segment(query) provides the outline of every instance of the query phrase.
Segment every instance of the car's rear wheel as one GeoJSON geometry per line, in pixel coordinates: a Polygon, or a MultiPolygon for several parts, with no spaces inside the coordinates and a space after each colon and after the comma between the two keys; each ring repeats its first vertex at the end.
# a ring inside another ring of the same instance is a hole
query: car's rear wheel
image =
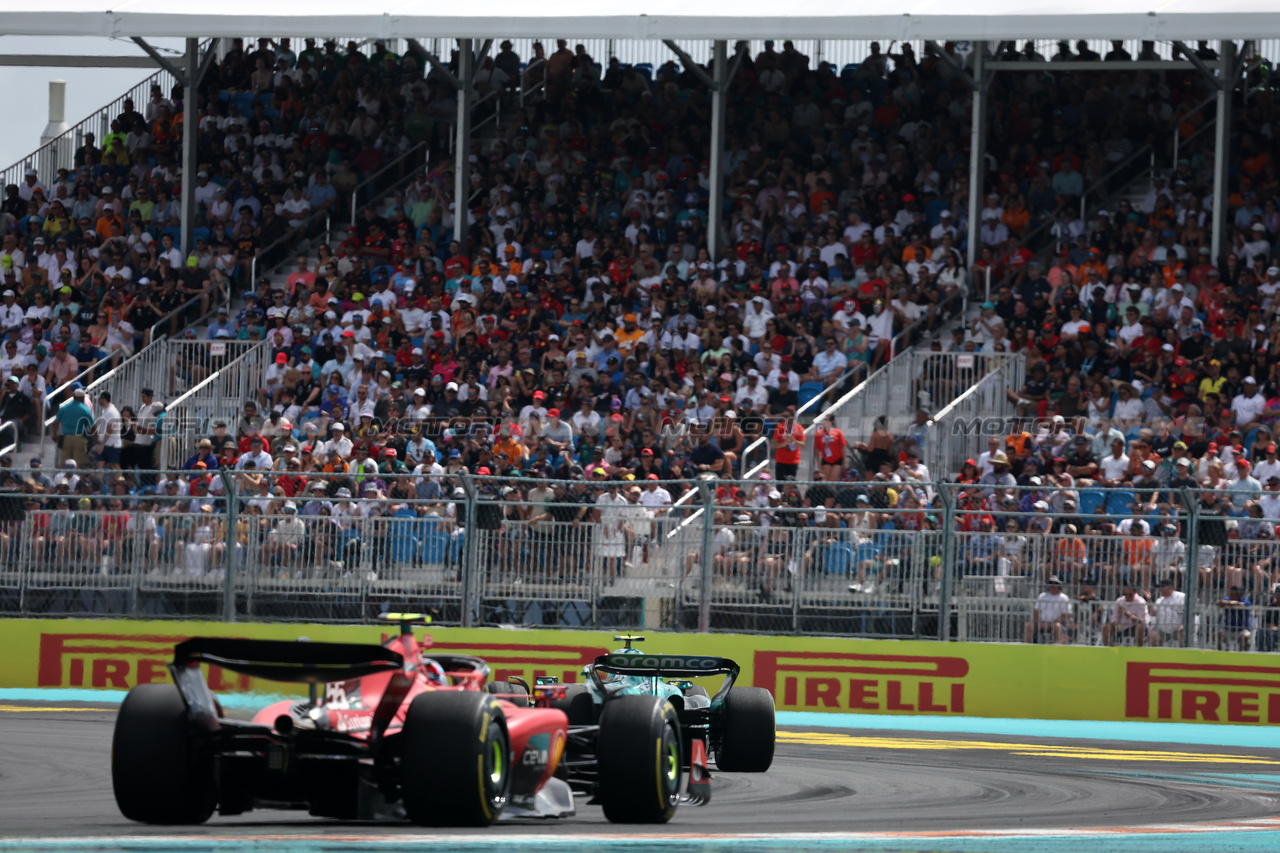
{"type": "Polygon", "coordinates": [[[416,824],[428,826],[487,826],[497,819],[508,800],[511,782],[510,745],[501,704],[494,696],[479,692],[431,691],[417,696],[409,707],[401,735],[401,790],[407,817],[416,824]]]}
{"type": "Polygon", "coordinates": [[[212,756],[201,753],[195,742],[185,704],[176,686],[172,684],[144,684],[129,691],[118,713],[113,736],[111,765],[114,796],[121,813],[130,820],[156,824],[197,824],[205,822],[213,812],[217,798],[212,756]]]}
{"type": "Polygon", "coordinates": [[[602,707],[597,745],[598,775],[597,796],[609,821],[623,823],[665,823],[674,815],[678,799],[683,756],[679,726],[674,708],[666,699],[650,696],[618,696],[605,702],[602,707]]]}
{"type": "Polygon", "coordinates": [[[485,685],[486,692],[500,696],[500,698],[518,705],[528,705],[528,692],[522,684],[506,681],[495,681],[485,685]],[[524,697],[522,702],[520,697],[524,697]]]}
{"type": "Polygon", "coordinates": [[[597,722],[597,707],[586,684],[567,684],[564,698],[551,700],[550,706],[564,712],[568,718],[568,725],[573,726],[580,726],[593,725],[597,722]]]}
{"type": "Polygon", "coordinates": [[[747,687],[734,687],[726,695],[720,715],[719,738],[715,756],[717,767],[721,770],[731,772],[763,772],[768,770],[773,760],[776,734],[774,699],[765,688],[747,687]]]}

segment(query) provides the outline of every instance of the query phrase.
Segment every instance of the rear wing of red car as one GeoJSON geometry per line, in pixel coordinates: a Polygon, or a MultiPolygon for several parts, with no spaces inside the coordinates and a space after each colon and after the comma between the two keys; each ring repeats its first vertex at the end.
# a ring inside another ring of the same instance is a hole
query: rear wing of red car
{"type": "Polygon", "coordinates": [[[200,669],[200,664],[208,664],[253,677],[274,681],[315,684],[349,680],[380,672],[404,670],[404,659],[398,652],[376,645],[301,642],[198,637],[177,644],[169,669],[193,721],[210,732],[221,728],[217,702],[200,669]]]}
{"type": "Polygon", "coordinates": [[[324,683],[349,680],[384,671],[402,669],[404,661],[399,653],[377,645],[261,640],[198,637],[182,642],[175,647],[174,665],[182,667],[198,663],[209,664],[253,677],[281,682],[324,683]]]}

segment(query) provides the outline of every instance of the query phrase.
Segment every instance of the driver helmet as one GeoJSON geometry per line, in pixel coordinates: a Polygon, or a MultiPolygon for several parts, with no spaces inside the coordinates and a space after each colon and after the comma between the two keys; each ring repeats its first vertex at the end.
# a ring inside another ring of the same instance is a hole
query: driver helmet
{"type": "Polygon", "coordinates": [[[444,669],[435,659],[424,658],[423,663],[423,669],[426,679],[430,682],[439,686],[446,687],[450,685],[444,669]]]}

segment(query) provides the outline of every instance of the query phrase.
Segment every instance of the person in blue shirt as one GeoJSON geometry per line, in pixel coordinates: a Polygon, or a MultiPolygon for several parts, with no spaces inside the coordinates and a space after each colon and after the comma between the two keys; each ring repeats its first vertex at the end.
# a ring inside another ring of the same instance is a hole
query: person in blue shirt
{"type": "Polygon", "coordinates": [[[94,414],[86,402],[84,388],[74,388],[72,400],[61,405],[55,415],[55,434],[60,446],[59,463],[63,463],[72,458],[80,468],[87,463],[89,436],[93,428],[94,414]]]}
{"type": "Polygon", "coordinates": [[[209,324],[206,336],[207,340],[213,340],[219,337],[234,338],[237,330],[234,322],[230,321],[226,306],[218,308],[216,320],[209,324]]]}
{"type": "Polygon", "coordinates": [[[1250,600],[1243,595],[1243,587],[1237,584],[1231,586],[1228,595],[1218,600],[1216,604],[1222,611],[1222,620],[1217,644],[1218,650],[1228,650],[1233,643],[1241,651],[1248,651],[1251,638],[1250,626],[1252,617],[1250,600]]]}

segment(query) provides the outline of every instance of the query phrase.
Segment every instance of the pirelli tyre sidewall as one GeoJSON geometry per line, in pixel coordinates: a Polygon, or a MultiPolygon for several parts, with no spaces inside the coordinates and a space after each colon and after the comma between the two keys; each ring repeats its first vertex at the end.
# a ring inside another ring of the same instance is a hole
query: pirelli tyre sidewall
{"type": "Polygon", "coordinates": [[[172,684],[147,684],[134,687],[125,698],[116,719],[112,742],[111,767],[114,796],[121,813],[128,819],[145,823],[178,825],[204,823],[216,807],[217,795],[213,758],[194,733],[185,704],[176,686],[172,684]]]}
{"type": "Polygon", "coordinates": [[[681,733],[675,709],[667,699],[653,696],[617,696],[606,700],[602,706],[597,745],[598,777],[597,797],[609,821],[623,823],[666,823],[676,812],[683,769],[681,733]]]}
{"type": "Polygon", "coordinates": [[[755,687],[733,687],[726,696],[714,723],[714,740],[716,744],[716,763],[719,770],[730,772],[765,772],[771,766],[774,754],[776,734],[774,697],[766,689],[755,687]]]}
{"type": "Polygon", "coordinates": [[[488,826],[498,819],[509,798],[511,785],[510,741],[500,701],[488,693],[439,690],[420,694],[410,705],[399,740],[401,791],[407,816],[412,822],[426,826],[488,826]]]}
{"type": "Polygon", "coordinates": [[[523,685],[514,682],[504,681],[494,681],[485,685],[485,691],[518,706],[528,706],[530,697],[528,692],[523,685]],[[519,697],[525,697],[522,701],[519,697]]]}

